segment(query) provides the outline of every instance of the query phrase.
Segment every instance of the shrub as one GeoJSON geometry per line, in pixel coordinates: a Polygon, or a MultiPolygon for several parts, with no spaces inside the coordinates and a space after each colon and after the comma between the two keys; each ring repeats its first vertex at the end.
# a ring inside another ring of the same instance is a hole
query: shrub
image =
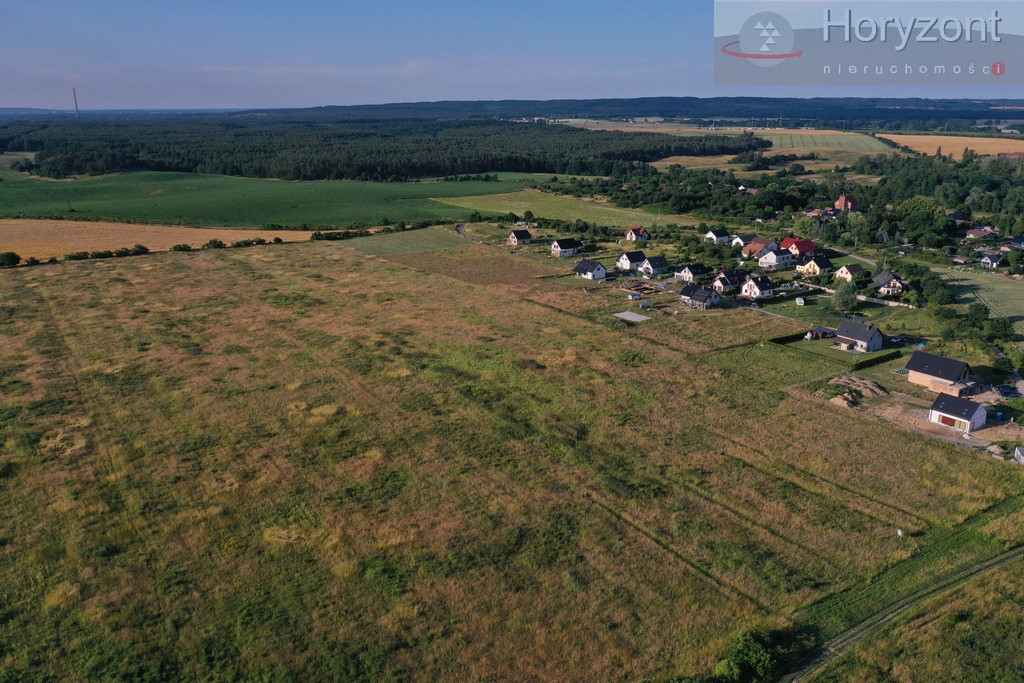
{"type": "Polygon", "coordinates": [[[200,248],[206,250],[213,249],[222,249],[226,248],[226,244],[222,241],[215,238],[210,240],[200,248]]]}
{"type": "Polygon", "coordinates": [[[69,261],[80,260],[86,260],[90,257],[89,252],[83,251],[73,252],[65,255],[64,259],[69,261]]]}
{"type": "Polygon", "coordinates": [[[114,252],[109,250],[97,250],[99,251],[94,251],[89,254],[89,258],[96,259],[101,259],[110,258],[114,257],[114,252]]]}
{"type": "Polygon", "coordinates": [[[29,257],[25,262],[25,264],[29,266],[33,266],[40,265],[41,261],[38,259],[34,257],[29,257]]]}
{"type": "Polygon", "coordinates": [[[150,251],[148,248],[140,244],[136,244],[131,250],[133,255],[144,255],[149,253],[150,251]]]}
{"type": "Polygon", "coordinates": [[[187,244],[176,244],[169,249],[174,252],[187,252],[192,250],[191,246],[187,244]]]}
{"type": "Polygon", "coordinates": [[[283,239],[280,237],[274,237],[272,241],[275,244],[279,244],[283,243],[283,239]]]}
{"type": "Polygon", "coordinates": [[[18,265],[21,261],[21,257],[14,252],[9,251],[0,253],[0,267],[13,267],[18,265]]]}

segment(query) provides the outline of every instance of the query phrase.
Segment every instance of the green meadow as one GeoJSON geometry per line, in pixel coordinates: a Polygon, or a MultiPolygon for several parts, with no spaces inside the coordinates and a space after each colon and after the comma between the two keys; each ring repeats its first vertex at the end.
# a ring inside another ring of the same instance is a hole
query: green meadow
{"type": "Polygon", "coordinates": [[[380,183],[348,181],[299,182],[177,173],[141,172],[63,181],[45,180],[9,172],[0,184],[0,218],[56,218],[197,226],[257,227],[273,223],[294,228],[304,223],[315,226],[377,225],[387,221],[464,220],[472,210],[434,201],[443,198],[505,193],[522,188],[525,177],[514,181],[380,183]]]}

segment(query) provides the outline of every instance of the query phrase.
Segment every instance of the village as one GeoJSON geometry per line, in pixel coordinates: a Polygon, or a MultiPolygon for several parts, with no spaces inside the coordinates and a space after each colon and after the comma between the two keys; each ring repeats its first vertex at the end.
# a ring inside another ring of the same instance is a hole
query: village
{"type": "MultiPolygon", "coordinates": [[[[980,378],[966,361],[929,352],[927,340],[903,333],[890,334],[853,310],[856,304],[878,307],[923,308],[930,302],[908,276],[875,260],[842,252],[792,234],[778,238],[714,228],[699,236],[704,243],[736,257],[734,266],[712,265],[691,258],[675,264],[663,253],[651,254],[652,233],[644,227],[630,226],[618,242],[627,248],[616,255],[596,253],[581,239],[559,237],[550,242],[550,258],[563,260],[587,255],[574,263],[572,278],[585,281],[584,292],[620,291],[628,309],[612,315],[629,325],[643,324],[656,314],[677,315],[682,311],[705,312],[717,309],[748,308],[769,315],[782,315],[775,306],[785,306],[789,318],[805,320],[793,310],[812,311],[819,298],[831,299],[833,307],[843,295],[850,300],[835,311],[839,324],[818,324],[793,337],[769,341],[791,349],[845,362],[852,372],[875,368],[868,379],[849,374],[833,378],[830,400],[837,405],[864,410],[882,419],[935,437],[989,450],[991,454],[1024,464],[1024,430],[1002,402],[1022,397],[1018,386],[1024,384],[1018,373],[1006,378],[1007,384],[994,385],[990,374],[980,378]]],[[[974,227],[964,215],[950,215],[962,227],[962,245],[978,253],[978,258],[956,256],[950,260],[954,267],[998,268],[1024,250],[1024,240],[1001,239],[993,227],[974,227]]],[[[799,212],[816,220],[831,220],[859,209],[856,197],[842,195],[830,209],[799,212]]],[[[507,245],[519,249],[534,242],[533,224],[522,220],[504,238],[507,245]]],[[[906,256],[913,246],[909,244],[898,256],[906,256]]]]}

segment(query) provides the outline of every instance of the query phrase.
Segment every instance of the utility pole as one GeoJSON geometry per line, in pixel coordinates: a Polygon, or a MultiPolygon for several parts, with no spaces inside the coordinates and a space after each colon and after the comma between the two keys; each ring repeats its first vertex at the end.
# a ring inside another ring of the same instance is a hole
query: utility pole
{"type": "Polygon", "coordinates": [[[77,99],[77,95],[76,90],[77,89],[73,88],[73,95],[75,107],[76,117],[76,119],[79,118],[79,109],[77,99]]]}

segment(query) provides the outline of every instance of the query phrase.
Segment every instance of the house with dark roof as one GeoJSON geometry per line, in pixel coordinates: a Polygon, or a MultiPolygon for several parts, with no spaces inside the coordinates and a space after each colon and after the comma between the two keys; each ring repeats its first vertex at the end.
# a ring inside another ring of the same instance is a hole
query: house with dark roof
{"type": "Polygon", "coordinates": [[[980,261],[981,265],[986,268],[995,269],[1003,262],[1003,255],[1000,253],[995,253],[993,254],[986,254],[980,261]]]}
{"type": "Polygon", "coordinates": [[[911,357],[904,368],[908,371],[907,381],[935,392],[960,397],[970,394],[976,384],[971,380],[972,372],[969,364],[963,361],[952,359],[922,351],[917,351],[911,357]]]}
{"type": "Polygon", "coordinates": [[[796,271],[804,275],[810,277],[826,274],[833,269],[833,264],[827,257],[821,256],[815,256],[796,266],[796,271]]]}
{"type": "Polygon", "coordinates": [[[512,230],[507,237],[506,242],[512,246],[524,246],[530,244],[532,240],[532,236],[529,230],[512,230]]]}
{"type": "Polygon", "coordinates": [[[626,233],[626,240],[635,242],[638,241],[645,241],[649,239],[649,233],[644,227],[631,226],[626,233]]]}
{"type": "Polygon", "coordinates": [[[583,259],[573,270],[574,275],[579,278],[594,280],[606,279],[607,271],[604,265],[599,262],[587,259],[583,259]]]}
{"type": "Polygon", "coordinates": [[[690,283],[711,275],[712,271],[701,263],[695,263],[687,266],[676,272],[677,279],[690,283]]]}
{"type": "Polygon", "coordinates": [[[794,257],[790,251],[779,249],[766,252],[758,260],[759,267],[769,271],[775,271],[786,270],[792,267],[794,257]]]}
{"type": "Polygon", "coordinates": [[[718,244],[727,244],[730,240],[731,236],[728,230],[719,229],[717,230],[712,230],[705,234],[704,240],[718,244]]]}
{"type": "Polygon", "coordinates": [[[752,241],[757,238],[757,234],[736,234],[738,235],[733,235],[730,244],[732,246],[744,247],[752,241]]]}
{"type": "Polygon", "coordinates": [[[935,423],[950,427],[965,433],[970,433],[985,426],[987,419],[987,412],[984,405],[967,399],[946,395],[940,395],[934,402],[929,411],[929,421],[935,423]]]}
{"type": "Polygon", "coordinates": [[[899,275],[886,271],[882,271],[872,279],[870,287],[875,290],[882,296],[900,296],[909,289],[909,284],[899,275]]]}
{"type": "Polygon", "coordinates": [[[670,270],[670,266],[667,260],[664,256],[654,256],[648,258],[637,268],[637,272],[646,278],[650,278],[656,275],[664,274],[670,270]]]}
{"type": "Polygon", "coordinates": [[[647,258],[643,251],[635,251],[631,252],[624,252],[617,258],[616,265],[620,270],[627,271],[636,270],[647,258]]]}
{"type": "Polygon", "coordinates": [[[714,289],[705,286],[701,288],[691,296],[689,304],[691,308],[698,310],[708,310],[718,306],[721,302],[721,297],[714,289]]]}
{"type": "Polygon", "coordinates": [[[557,240],[551,245],[551,255],[557,258],[564,257],[575,256],[583,246],[581,242],[572,238],[566,238],[557,240]]]}
{"type": "Polygon", "coordinates": [[[717,275],[712,284],[712,288],[720,294],[723,294],[738,288],[742,285],[745,279],[745,274],[740,271],[734,270],[723,270],[717,275]]]}
{"type": "Polygon", "coordinates": [[[751,299],[755,299],[771,297],[774,293],[774,285],[770,278],[766,276],[757,276],[749,278],[743,285],[740,296],[751,299]]]}
{"type": "Polygon", "coordinates": [[[843,350],[861,353],[867,353],[881,350],[883,343],[883,336],[880,330],[874,326],[850,321],[843,321],[837,332],[835,345],[843,350]]]}

